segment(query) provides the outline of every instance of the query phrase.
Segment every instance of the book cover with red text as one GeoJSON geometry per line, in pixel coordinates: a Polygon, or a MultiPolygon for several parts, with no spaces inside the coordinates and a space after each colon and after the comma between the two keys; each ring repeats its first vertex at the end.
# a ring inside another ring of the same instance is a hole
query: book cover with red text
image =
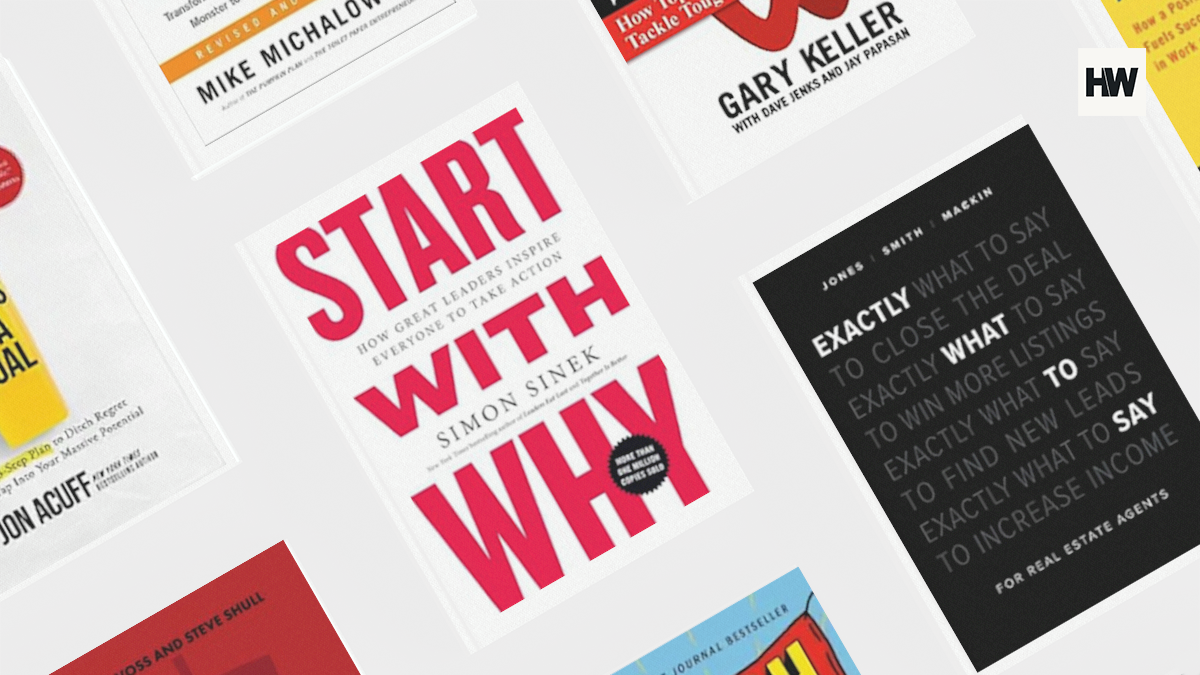
{"type": "Polygon", "coordinates": [[[55,675],[92,675],[96,673],[170,675],[286,675],[290,673],[321,673],[325,675],[358,675],[358,671],[285,543],[280,542],[55,672],[55,675]]]}
{"type": "Polygon", "coordinates": [[[749,492],[744,476],[519,87],[514,85],[248,238],[241,245],[243,255],[470,648],[489,643],[749,492]]]}
{"type": "Polygon", "coordinates": [[[694,199],[698,198],[752,168],[958,49],[974,36],[954,0],[579,0],[694,199]]]}

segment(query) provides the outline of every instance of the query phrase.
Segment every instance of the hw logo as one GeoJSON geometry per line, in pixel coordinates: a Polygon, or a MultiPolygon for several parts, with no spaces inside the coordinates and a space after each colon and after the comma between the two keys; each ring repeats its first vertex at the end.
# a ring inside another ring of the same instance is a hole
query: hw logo
{"type": "Polygon", "coordinates": [[[752,12],[739,1],[735,2],[713,14],[721,23],[748,42],[761,49],[769,51],[782,51],[790,45],[797,29],[800,9],[823,19],[836,19],[846,11],[850,0],[770,0],[770,5],[766,18],[761,17],[752,12]]]}
{"type": "Polygon", "coordinates": [[[1096,76],[1094,68],[1088,67],[1085,72],[1086,97],[1095,97],[1097,86],[1100,91],[1100,95],[1106,97],[1123,95],[1131,98],[1134,94],[1139,68],[1133,68],[1128,71],[1124,68],[1113,69],[1109,68],[1102,68],[1102,76],[1096,76]]]}
{"type": "Polygon", "coordinates": [[[1084,116],[1139,116],[1144,114],[1147,85],[1144,81],[1146,58],[1145,49],[1079,49],[1079,71],[1078,69],[1079,115],[1084,116]]]}

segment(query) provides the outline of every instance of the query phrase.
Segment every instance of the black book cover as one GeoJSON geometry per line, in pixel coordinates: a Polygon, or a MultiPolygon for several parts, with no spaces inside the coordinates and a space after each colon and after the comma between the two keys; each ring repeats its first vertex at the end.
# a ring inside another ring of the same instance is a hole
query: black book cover
{"type": "Polygon", "coordinates": [[[1199,458],[1196,451],[1199,421],[1032,131],[1024,127],[753,282],[757,291],[973,664],[982,670],[1197,546],[1200,540],[1199,458]]]}

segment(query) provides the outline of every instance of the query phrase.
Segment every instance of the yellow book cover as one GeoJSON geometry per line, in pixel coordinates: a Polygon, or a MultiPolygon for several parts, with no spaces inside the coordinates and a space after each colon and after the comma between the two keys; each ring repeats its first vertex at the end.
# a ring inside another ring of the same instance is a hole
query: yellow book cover
{"type": "Polygon", "coordinates": [[[1196,165],[1200,165],[1200,45],[1200,0],[1101,0],[1128,47],[1147,49],[1147,79],[1196,165]]]}
{"type": "Polygon", "coordinates": [[[68,409],[30,333],[6,288],[0,282],[0,435],[11,448],[19,447],[45,433],[67,418],[68,409]]]}

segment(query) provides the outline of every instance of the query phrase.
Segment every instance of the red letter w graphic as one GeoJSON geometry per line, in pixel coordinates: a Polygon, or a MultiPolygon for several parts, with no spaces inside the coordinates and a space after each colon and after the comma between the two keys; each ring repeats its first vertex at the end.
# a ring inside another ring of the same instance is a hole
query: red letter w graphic
{"type": "Polygon", "coordinates": [[[800,8],[823,19],[834,19],[840,17],[846,9],[850,0],[771,0],[768,15],[764,18],[759,17],[739,2],[735,2],[729,6],[714,13],[717,19],[741,38],[762,49],[770,51],[780,51],[786,49],[794,39],[800,8]]]}

